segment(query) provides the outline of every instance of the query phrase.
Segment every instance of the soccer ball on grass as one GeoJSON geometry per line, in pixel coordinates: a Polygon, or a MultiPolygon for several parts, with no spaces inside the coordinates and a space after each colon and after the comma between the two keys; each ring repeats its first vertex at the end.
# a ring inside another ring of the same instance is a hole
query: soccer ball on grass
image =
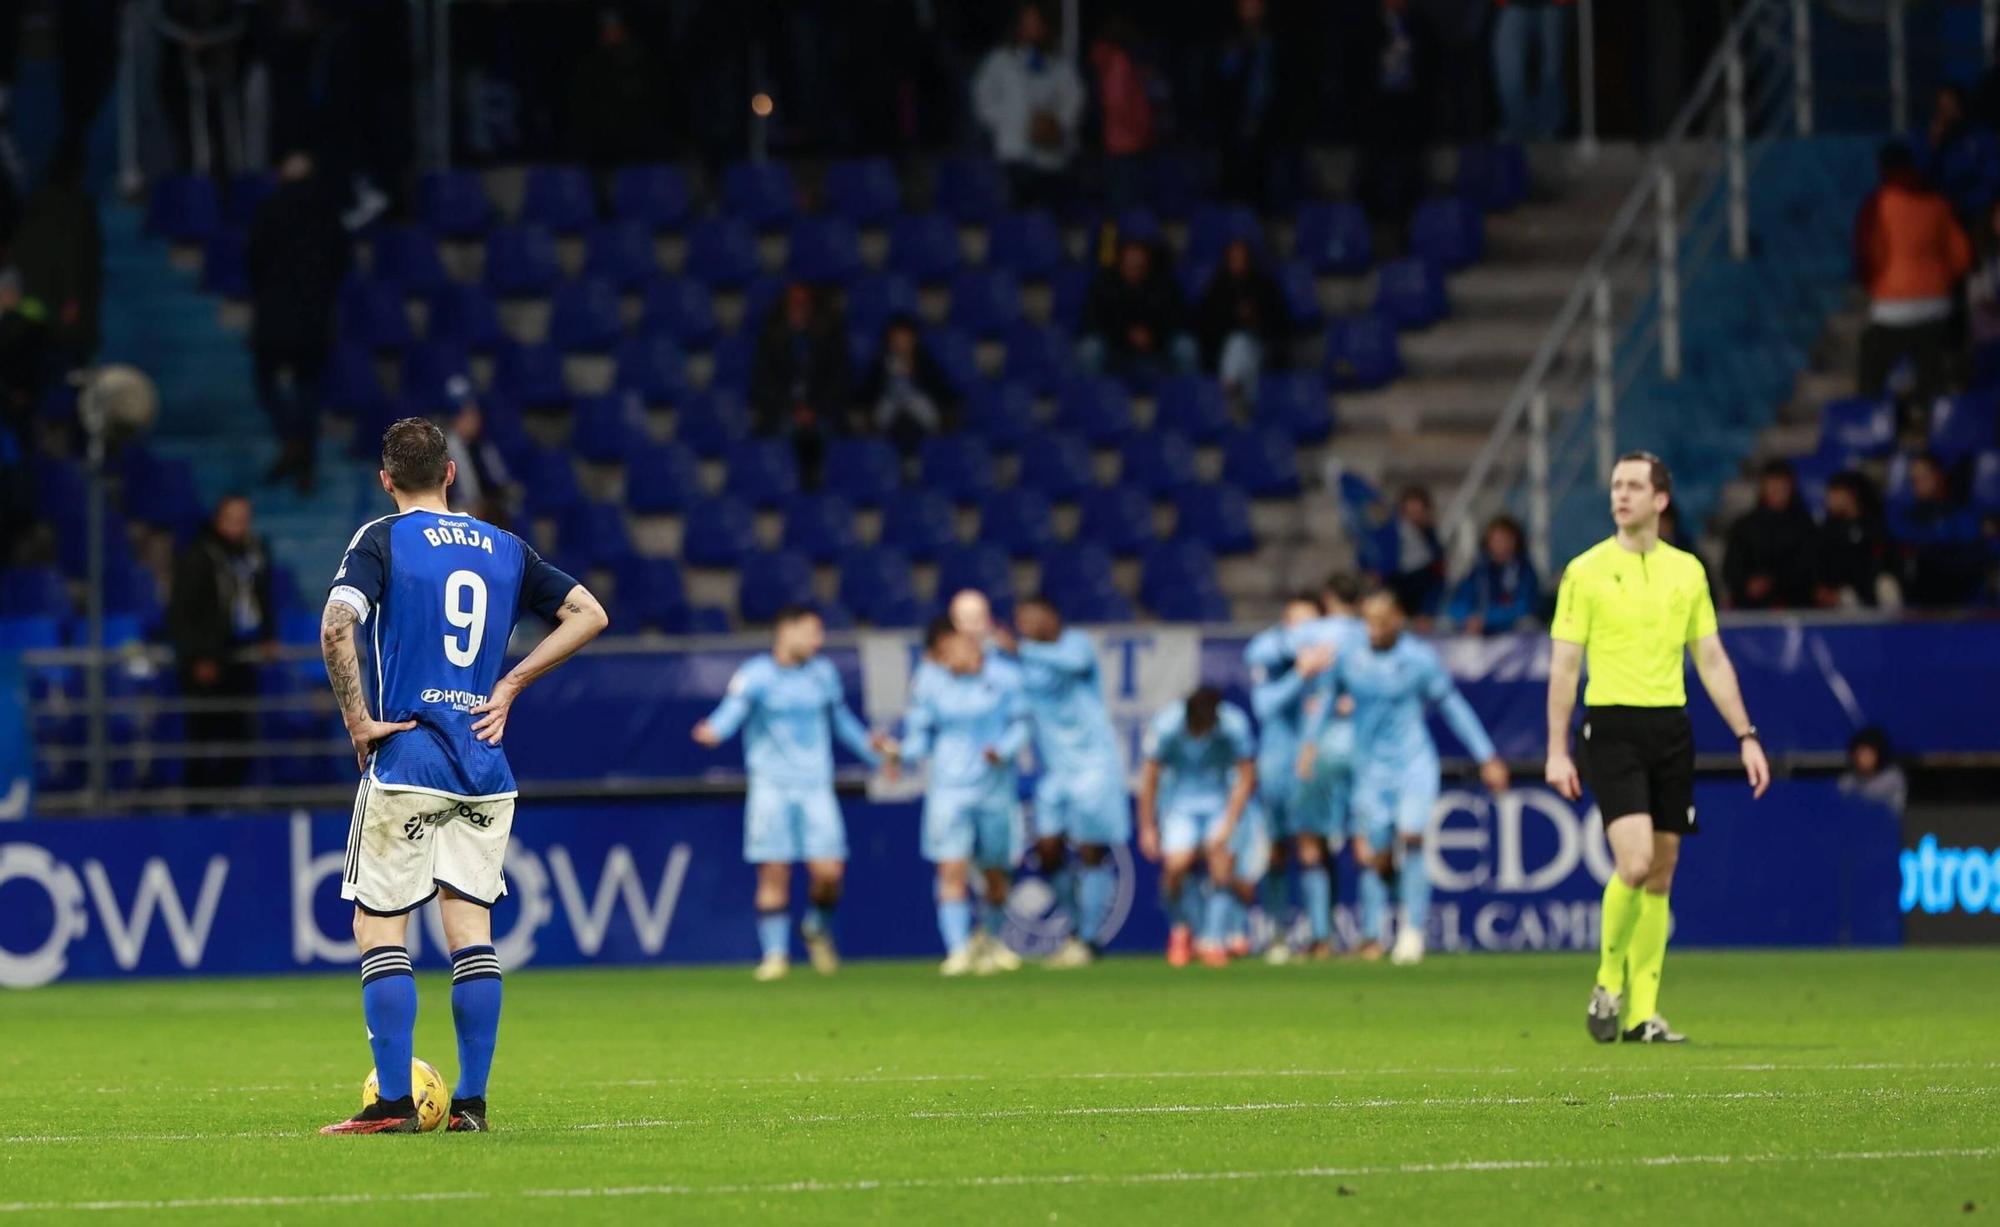
{"type": "MultiPolygon", "coordinates": [[[[436,1068],[424,1060],[413,1059],[411,1065],[411,1090],[421,1130],[427,1132],[437,1130],[445,1121],[450,1103],[448,1088],[436,1068]]],[[[378,1101],[380,1097],[377,1071],[371,1068],[365,1080],[362,1092],[362,1105],[364,1109],[378,1101]]]]}

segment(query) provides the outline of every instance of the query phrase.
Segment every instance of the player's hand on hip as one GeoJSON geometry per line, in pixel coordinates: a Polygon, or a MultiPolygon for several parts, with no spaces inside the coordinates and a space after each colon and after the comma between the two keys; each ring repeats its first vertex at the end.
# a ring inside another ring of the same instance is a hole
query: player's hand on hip
{"type": "Polygon", "coordinates": [[[1741,756],[1749,783],[1753,791],[1753,799],[1760,799],[1768,789],[1771,779],[1770,769],[1766,755],[1759,741],[1753,736],[1741,742],[1741,756]]]}
{"type": "Polygon", "coordinates": [[[358,770],[365,774],[369,758],[380,742],[397,733],[416,728],[416,721],[387,722],[370,719],[365,719],[349,726],[349,735],[356,754],[358,770]]]}
{"type": "Polygon", "coordinates": [[[1555,752],[1548,756],[1545,771],[1545,782],[1560,795],[1570,801],[1580,800],[1581,792],[1580,778],[1574,762],[1567,753],[1555,752]]]}
{"type": "Polygon", "coordinates": [[[1484,761],[1480,767],[1480,775],[1482,782],[1489,791],[1497,795],[1506,791],[1510,783],[1510,774],[1504,762],[1498,756],[1484,761]]]}
{"type": "Polygon", "coordinates": [[[721,744],[722,738],[710,725],[707,721],[703,720],[694,727],[691,733],[692,739],[702,746],[713,749],[721,744]]]}
{"type": "Polygon", "coordinates": [[[481,717],[471,726],[475,738],[492,746],[500,745],[504,736],[509,713],[517,691],[502,681],[485,703],[473,708],[472,714],[481,717]]]}

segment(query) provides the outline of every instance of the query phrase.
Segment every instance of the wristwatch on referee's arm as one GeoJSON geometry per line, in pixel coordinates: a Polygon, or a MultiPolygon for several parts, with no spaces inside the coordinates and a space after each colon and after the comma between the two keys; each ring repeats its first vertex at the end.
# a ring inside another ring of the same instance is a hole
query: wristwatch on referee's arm
{"type": "Polygon", "coordinates": [[[1761,741],[1757,727],[1753,724],[1736,734],[1739,743],[1755,740],[1761,741]]]}

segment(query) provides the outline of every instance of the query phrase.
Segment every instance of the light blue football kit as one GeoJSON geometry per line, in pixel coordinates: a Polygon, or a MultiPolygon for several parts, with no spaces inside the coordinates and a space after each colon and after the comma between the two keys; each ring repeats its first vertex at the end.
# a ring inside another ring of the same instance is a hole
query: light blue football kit
{"type": "Polygon", "coordinates": [[[1122,749],[1103,696],[1095,648],[1087,633],[1068,628],[1051,644],[1022,638],[1017,651],[1042,774],[1034,795],[1037,835],[1064,837],[1077,844],[1115,845],[1130,841],[1131,822],[1122,749]]]}
{"type": "Polygon", "coordinates": [[[1028,741],[1027,704],[1017,668],[990,657],[975,674],[960,675],[926,661],[912,680],[911,707],[906,719],[901,755],[909,762],[929,760],[922,820],[922,851],[929,861],[973,860],[980,868],[1010,868],[1020,859],[1022,839],[1017,758],[1028,741]],[[988,762],[989,750],[1000,760],[988,762]]]}
{"type": "MultiPolygon", "coordinates": [[[[1185,703],[1177,703],[1156,713],[1145,732],[1144,757],[1161,765],[1156,803],[1162,852],[1168,855],[1195,852],[1222,828],[1238,762],[1257,759],[1257,744],[1248,715],[1235,705],[1224,701],[1218,708],[1216,728],[1198,737],[1186,730],[1185,703]]],[[[1269,838],[1260,806],[1254,796],[1245,807],[1229,842],[1239,880],[1254,882],[1261,878],[1268,864],[1269,838]]],[[[1195,893],[1184,889],[1174,921],[1202,931],[1206,940],[1219,942],[1234,925],[1236,902],[1230,891],[1208,884],[1205,913],[1195,893]]]]}

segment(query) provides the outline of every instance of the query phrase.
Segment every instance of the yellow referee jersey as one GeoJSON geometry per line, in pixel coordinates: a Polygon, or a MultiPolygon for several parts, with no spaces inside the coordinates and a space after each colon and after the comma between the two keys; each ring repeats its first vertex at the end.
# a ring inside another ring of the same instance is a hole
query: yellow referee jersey
{"type": "Polygon", "coordinates": [[[1584,647],[1588,677],[1584,698],[1586,706],[1682,707],[1687,703],[1683,654],[1687,645],[1717,632],[1717,621],[1704,567],[1695,556],[1662,541],[1644,555],[1621,547],[1614,535],[1576,557],[1562,575],[1551,637],[1584,647]]]}

